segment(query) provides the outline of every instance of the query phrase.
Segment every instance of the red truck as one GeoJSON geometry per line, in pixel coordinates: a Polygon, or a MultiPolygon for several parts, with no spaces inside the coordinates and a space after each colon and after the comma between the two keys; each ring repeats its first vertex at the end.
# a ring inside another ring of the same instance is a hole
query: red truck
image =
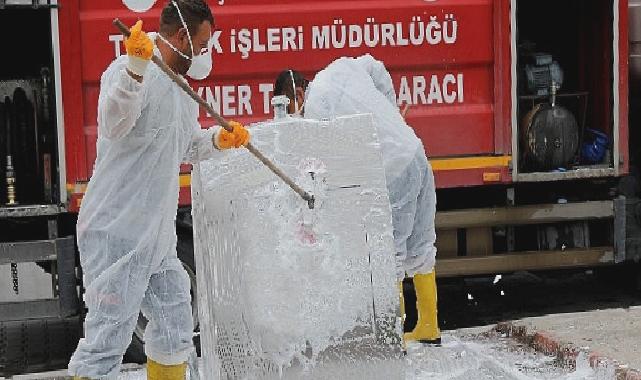
{"type": "MultiPolygon", "coordinates": [[[[323,1],[209,0],[217,22],[211,43],[214,67],[210,77],[190,84],[224,117],[247,123],[272,118],[270,103],[275,75],[287,67],[299,70],[309,78],[336,58],[368,53],[385,63],[393,78],[400,108],[409,105],[407,121],[423,142],[435,172],[438,198],[438,277],[447,277],[622,264],[641,260],[641,208],[638,201],[640,180],[634,165],[638,157],[637,141],[641,110],[641,2],[621,0],[528,1],[524,0],[341,0],[323,1]]],[[[143,18],[146,31],[156,30],[164,0],[0,0],[0,26],[7,52],[0,65],[0,263],[7,290],[0,297],[0,374],[16,373],[30,367],[27,353],[6,353],[6,326],[58,318],[75,327],[82,318],[82,277],[74,244],[75,220],[96,156],[97,102],[101,72],[124,50],[122,37],[111,23],[115,17],[130,25],[143,18]],[[137,14],[136,5],[149,10],[137,14]]],[[[190,211],[190,168],[184,165],[180,179],[181,192],[177,224],[179,257],[195,280],[190,211]]],[[[141,318],[130,354],[140,358],[145,320],[141,318]]],[[[79,333],[71,327],[59,331],[60,339],[74,341],[79,333]]],[[[204,127],[214,122],[204,111],[200,116],[204,127]]],[[[47,362],[49,345],[36,348],[47,362]]]]}

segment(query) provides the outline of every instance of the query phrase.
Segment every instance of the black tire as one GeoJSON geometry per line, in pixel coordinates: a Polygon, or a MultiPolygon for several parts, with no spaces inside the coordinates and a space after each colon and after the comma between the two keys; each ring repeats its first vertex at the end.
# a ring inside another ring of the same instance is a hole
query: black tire
{"type": "MultiPolygon", "coordinates": [[[[194,342],[198,354],[200,355],[200,342],[198,318],[197,289],[193,243],[193,236],[186,234],[178,234],[177,250],[178,258],[182,261],[183,265],[190,277],[192,287],[191,291],[192,299],[192,309],[194,320],[194,342]]],[[[145,317],[140,313],[136,327],[134,331],[132,341],[125,354],[124,361],[128,363],[137,363],[142,364],[146,362],[146,356],[144,350],[144,343],[143,336],[147,321],[145,317]]]]}

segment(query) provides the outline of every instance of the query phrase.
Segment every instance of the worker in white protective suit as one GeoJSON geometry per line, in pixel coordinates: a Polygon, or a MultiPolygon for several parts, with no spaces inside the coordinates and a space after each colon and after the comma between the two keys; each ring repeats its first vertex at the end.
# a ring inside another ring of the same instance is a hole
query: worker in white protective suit
{"type": "Polygon", "coordinates": [[[250,138],[246,128],[234,122],[232,133],[217,127],[203,130],[198,122],[198,105],[155,65],[148,64],[154,53],[178,74],[200,79],[208,75],[211,68],[211,54],[207,49],[212,33],[213,16],[205,0],[174,0],[163,9],[160,20],[160,31],[154,39],[142,31],[142,21],[137,22],[125,43],[127,54],[116,59],[102,75],[98,105],[97,160],[80,211],[77,224],[77,238],[86,291],[85,299],[88,309],[84,329],[84,334],[69,364],[69,373],[77,379],[116,379],[119,373],[122,357],[130,343],[140,309],[149,321],[144,335],[148,379],[176,380],[185,378],[186,363],[193,351],[193,327],[189,278],[177,257],[175,223],[178,201],[180,163],[214,157],[220,150],[247,145],[250,138]]]}
{"type": "MultiPolygon", "coordinates": [[[[303,114],[307,118],[334,118],[345,115],[360,113],[373,113],[381,147],[392,212],[399,280],[402,295],[402,280],[407,276],[412,276],[417,299],[418,319],[415,329],[405,335],[405,341],[419,341],[425,343],[440,343],[440,333],[437,318],[437,295],[434,269],[436,253],[435,241],[436,237],[434,224],[436,208],[435,184],[432,169],[426,157],[423,145],[414,132],[405,122],[398,109],[393,83],[390,75],[382,63],[368,54],[357,58],[340,58],[316,75],[309,85],[302,75],[294,70],[285,70],[277,78],[274,89],[274,95],[286,95],[290,99],[289,114],[303,114]]],[[[404,316],[404,305],[401,297],[401,308],[404,316]]]]}

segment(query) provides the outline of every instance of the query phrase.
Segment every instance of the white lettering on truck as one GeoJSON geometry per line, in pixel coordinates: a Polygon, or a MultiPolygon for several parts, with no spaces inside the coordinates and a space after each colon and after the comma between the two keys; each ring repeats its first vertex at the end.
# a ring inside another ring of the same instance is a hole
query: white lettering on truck
{"type": "MultiPolygon", "coordinates": [[[[239,53],[243,60],[248,59],[252,54],[287,51],[302,51],[307,48],[312,50],[373,48],[382,47],[417,47],[456,43],[458,39],[459,25],[453,13],[445,13],[441,21],[438,16],[432,15],[425,21],[422,16],[414,16],[408,21],[395,20],[390,22],[380,23],[376,21],[375,17],[366,17],[365,22],[346,24],[342,18],[334,18],[330,24],[313,25],[307,31],[303,25],[293,26],[276,26],[235,28],[229,30],[229,51],[233,54],[239,53]],[[306,37],[306,33],[311,33],[310,39],[306,37]],[[305,45],[308,40],[312,42],[305,45]]],[[[223,36],[223,31],[215,30],[209,44],[216,53],[221,54],[225,52],[221,43],[223,36]]],[[[116,57],[122,54],[121,45],[123,38],[120,34],[109,35],[109,41],[113,42],[116,57]]]]}
{"type": "Polygon", "coordinates": [[[298,27],[268,28],[264,30],[257,28],[251,29],[243,28],[239,30],[231,29],[230,34],[230,49],[231,53],[239,52],[242,59],[248,59],[251,53],[275,52],[286,51],[294,51],[303,50],[305,38],[304,40],[303,25],[298,27]]]}
{"type": "Polygon", "coordinates": [[[455,74],[445,74],[441,79],[438,75],[431,75],[429,78],[429,84],[425,76],[413,76],[410,81],[406,76],[401,76],[398,94],[398,104],[430,105],[433,104],[452,104],[464,102],[464,77],[462,73],[455,74]]]}
{"type": "Polygon", "coordinates": [[[116,58],[120,56],[121,54],[121,44],[124,40],[124,36],[120,34],[115,34],[117,35],[109,35],[109,41],[110,41],[114,43],[114,48],[115,56],[116,58]]]}
{"type": "MultiPolygon", "coordinates": [[[[449,73],[442,75],[431,75],[401,76],[397,91],[397,101],[399,105],[406,104],[420,105],[459,104],[464,103],[464,75],[460,73],[449,73]]],[[[252,105],[253,90],[251,86],[244,84],[242,85],[206,86],[197,88],[198,95],[204,98],[216,112],[225,117],[234,116],[250,116],[255,114],[252,105]]],[[[270,101],[273,93],[273,83],[259,83],[257,87],[259,93],[258,97],[262,99],[262,115],[271,115],[270,101]]],[[[201,116],[212,117],[201,112],[201,116]]]]}
{"type": "MultiPolygon", "coordinates": [[[[253,115],[253,110],[251,104],[252,93],[250,85],[241,85],[237,86],[212,86],[198,87],[197,94],[205,99],[205,100],[218,114],[225,116],[238,116],[253,115]]],[[[212,117],[208,113],[207,117],[212,117]]]]}
{"type": "Polygon", "coordinates": [[[367,17],[365,24],[345,24],[342,18],[334,19],[331,25],[313,25],[311,29],[311,50],[341,49],[347,46],[351,48],[359,48],[365,46],[372,48],[383,46],[399,46],[397,47],[448,44],[454,44],[458,38],[458,23],[453,13],[445,14],[443,21],[439,21],[437,16],[430,16],[427,23],[419,16],[412,17],[410,23],[399,22],[377,23],[375,17],[367,17]]]}
{"type": "MultiPolygon", "coordinates": [[[[308,49],[314,50],[371,48],[388,47],[418,47],[453,44],[457,42],[459,34],[459,25],[453,13],[445,13],[442,17],[432,15],[414,16],[408,21],[398,20],[382,23],[376,21],[375,17],[366,17],[365,23],[346,23],[339,17],[332,19],[330,24],[313,25],[307,29],[301,25],[277,26],[267,26],[259,28],[249,27],[229,30],[229,36],[220,30],[214,31],[209,46],[218,54],[226,53],[224,47],[229,37],[229,53],[240,54],[241,59],[246,60],[253,54],[301,51],[308,49]]],[[[459,104],[464,102],[464,73],[446,73],[440,74],[401,76],[396,97],[399,104],[431,105],[444,104],[459,104]]],[[[197,91],[212,107],[215,111],[224,116],[238,116],[253,115],[252,100],[252,86],[245,84],[212,86],[199,87],[197,91]]],[[[270,101],[273,91],[273,83],[259,83],[254,91],[258,97],[262,97],[262,115],[271,115],[270,101]]],[[[123,43],[124,39],[120,34],[108,35],[109,42],[113,44],[114,54],[117,58],[124,53],[123,43]]],[[[283,67],[287,66],[288,62],[283,62],[283,67]]]]}
{"type": "Polygon", "coordinates": [[[273,91],[273,84],[269,83],[262,83],[260,84],[259,85],[259,90],[263,95],[263,113],[266,114],[270,114],[271,111],[270,106],[271,94],[273,91]]]}

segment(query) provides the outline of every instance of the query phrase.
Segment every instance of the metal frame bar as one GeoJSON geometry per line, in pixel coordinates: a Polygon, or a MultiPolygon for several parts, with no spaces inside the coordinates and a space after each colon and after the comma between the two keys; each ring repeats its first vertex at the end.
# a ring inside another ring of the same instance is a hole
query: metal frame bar
{"type": "Polygon", "coordinates": [[[617,174],[617,168],[587,168],[585,169],[574,169],[563,172],[538,172],[517,174],[517,182],[548,182],[579,179],[596,178],[615,177],[617,174]]]}
{"type": "Polygon", "coordinates": [[[74,238],[70,237],[57,239],[21,242],[0,243],[0,265],[15,263],[20,263],[42,261],[53,261],[57,260],[59,252],[74,250],[74,238]]]}
{"type": "Polygon", "coordinates": [[[0,0],[0,9],[4,9],[8,8],[15,9],[32,9],[36,10],[41,9],[49,9],[58,7],[57,0],[31,0],[27,2],[21,2],[17,3],[15,2],[7,3],[12,0],[0,0]]]}
{"type": "Polygon", "coordinates": [[[508,225],[527,225],[574,221],[578,220],[603,219],[615,217],[615,201],[607,201],[593,201],[577,203],[559,204],[552,204],[529,206],[495,208],[483,209],[473,209],[457,211],[440,212],[436,214],[435,224],[437,229],[451,229],[508,225]]]}
{"type": "Polygon", "coordinates": [[[58,299],[47,299],[45,300],[10,302],[0,304],[0,321],[8,321],[30,319],[55,318],[60,316],[60,305],[58,299]]]}
{"type": "Polygon", "coordinates": [[[620,77],[619,68],[619,45],[620,41],[619,28],[620,17],[619,10],[619,0],[613,0],[613,21],[612,25],[613,31],[613,102],[612,110],[613,126],[613,142],[612,159],[615,175],[620,175],[620,148],[619,144],[620,136],[620,119],[619,115],[620,109],[620,104],[619,81],[620,77]]]}
{"type": "Polygon", "coordinates": [[[52,4],[51,15],[51,33],[53,53],[54,71],[55,102],[56,116],[57,146],[59,182],[59,203],[67,204],[66,169],[65,128],[62,95],[61,70],[61,60],[59,34],[58,9],[57,10],[58,0],[48,0],[52,4]]]}
{"type": "Polygon", "coordinates": [[[76,315],[79,310],[79,299],[77,291],[77,282],[75,268],[75,250],[74,237],[54,238],[57,233],[57,226],[54,220],[49,223],[51,240],[8,243],[0,243],[0,265],[12,263],[43,261],[52,261],[52,282],[54,298],[42,300],[11,302],[0,303],[0,321],[43,318],[50,317],[65,317],[76,315]]]}
{"type": "Polygon", "coordinates": [[[518,182],[519,166],[519,159],[520,161],[518,145],[518,110],[517,77],[517,65],[518,57],[517,53],[516,28],[517,28],[516,15],[517,0],[510,0],[510,25],[511,57],[510,71],[511,73],[511,125],[512,137],[512,178],[513,182],[518,182]]]}
{"type": "Polygon", "coordinates": [[[6,207],[0,207],[0,218],[12,218],[29,217],[52,216],[67,212],[67,210],[62,206],[50,204],[45,205],[30,205],[26,206],[6,207]]]}
{"type": "Polygon", "coordinates": [[[503,273],[526,270],[541,270],[588,267],[611,264],[615,262],[615,256],[613,247],[594,248],[559,251],[535,252],[523,252],[477,257],[466,257],[437,260],[435,269],[438,277],[452,277],[503,273]]]}
{"type": "Polygon", "coordinates": [[[623,196],[619,196],[614,202],[614,208],[615,212],[613,234],[615,257],[615,262],[620,263],[626,260],[627,219],[626,208],[626,198],[623,196]]]}

